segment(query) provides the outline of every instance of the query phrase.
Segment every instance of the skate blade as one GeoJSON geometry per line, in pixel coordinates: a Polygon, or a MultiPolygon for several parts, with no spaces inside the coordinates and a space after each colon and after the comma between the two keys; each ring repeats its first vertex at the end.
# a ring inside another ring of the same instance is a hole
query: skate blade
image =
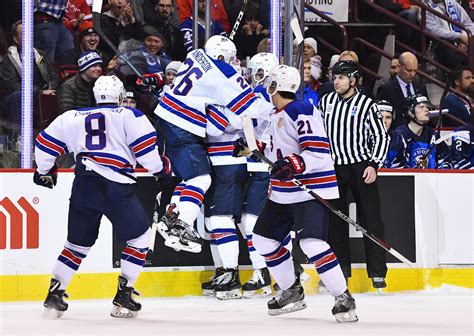
{"type": "Polygon", "coordinates": [[[211,296],[209,297],[215,296],[215,294],[214,290],[203,289],[202,294],[202,296],[211,296]]]}
{"type": "Polygon", "coordinates": [[[215,295],[217,299],[221,300],[225,300],[238,299],[242,298],[242,294],[240,289],[234,289],[234,290],[222,292],[215,292],[215,295]]]}
{"type": "Polygon", "coordinates": [[[203,247],[199,244],[192,242],[188,242],[188,245],[185,245],[180,242],[179,237],[173,236],[169,236],[165,241],[165,245],[168,247],[172,248],[176,251],[184,251],[192,253],[200,253],[202,248],[203,247]]]}
{"type": "Polygon", "coordinates": [[[340,323],[352,322],[356,322],[358,321],[358,317],[355,311],[356,310],[349,310],[351,311],[339,313],[334,315],[337,322],[340,323]]]}
{"type": "Polygon", "coordinates": [[[135,312],[123,307],[114,306],[112,310],[110,315],[115,318],[136,318],[138,314],[138,312],[135,312]]]}
{"type": "Polygon", "coordinates": [[[153,224],[157,231],[165,240],[168,239],[169,235],[169,230],[165,223],[161,221],[157,223],[155,224],[157,225],[153,224]]]}
{"type": "Polygon", "coordinates": [[[271,287],[270,286],[266,286],[254,291],[243,291],[243,297],[246,298],[250,299],[252,298],[267,297],[271,295],[272,293],[271,287]]]}
{"type": "Polygon", "coordinates": [[[267,313],[271,316],[275,316],[285,314],[302,310],[307,308],[307,305],[304,300],[303,300],[289,304],[286,306],[282,308],[276,309],[269,309],[267,313]]]}
{"type": "Polygon", "coordinates": [[[63,316],[64,312],[65,311],[59,311],[55,309],[51,308],[46,308],[43,310],[42,317],[42,318],[47,319],[53,320],[54,319],[58,319],[63,316]]]}

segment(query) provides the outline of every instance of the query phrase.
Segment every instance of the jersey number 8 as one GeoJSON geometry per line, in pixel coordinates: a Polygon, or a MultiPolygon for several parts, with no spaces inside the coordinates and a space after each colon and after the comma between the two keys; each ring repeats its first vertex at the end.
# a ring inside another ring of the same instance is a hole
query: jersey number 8
{"type": "Polygon", "coordinates": [[[105,129],[106,131],[105,116],[101,113],[96,113],[88,115],[85,119],[85,129],[86,133],[85,144],[86,148],[90,150],[100,150],[106,147],[106,136],[105,129]]]}

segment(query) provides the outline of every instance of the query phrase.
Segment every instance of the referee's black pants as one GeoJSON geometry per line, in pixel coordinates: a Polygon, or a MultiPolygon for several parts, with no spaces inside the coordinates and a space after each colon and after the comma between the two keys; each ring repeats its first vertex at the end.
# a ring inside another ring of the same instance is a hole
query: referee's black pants
{"type": "MultiPolygon", "coordinates": [[[[365,169],[368,165],[367,161],[348,165],[336,165],[335,168],[339,188],[340,198],[330,202],[336,207],[348,215],[348,211],[349,205],[347,201],[348,190],[351,190],[357,206],[357,213],[360,220],[359,224],[377,237],[383,239],[384,237],[384,225],[381,218],[380,201],[377,181],[370,184],[366,184],[362,176],[365,169]]],[[[349,239],[349,224],[344,221],[332,213],[330,217],[329,234],[329,243],[334,253],[336,254],[345,277],[347,278],[351,276],[351,253],[349,239]]],[[[367,266],[367,270],[369,278],[376,277],[386,277],[387,271],[385,251],[380,247],[364,236],[364,243],[367,266]]]]}

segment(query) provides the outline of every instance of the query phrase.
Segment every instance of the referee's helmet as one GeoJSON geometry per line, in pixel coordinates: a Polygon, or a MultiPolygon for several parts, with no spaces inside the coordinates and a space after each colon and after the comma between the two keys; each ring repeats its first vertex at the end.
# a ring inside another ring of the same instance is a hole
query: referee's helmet
{"type": "Polygon", "coordinates": [[[353,61],[337,61],[339,62],[335,63],[332,69],[332,75],[347,75],[351,80],[351,78],[355,78],[357,82],[357,80],[360,76],[360,71],[359,67],[357,63],[353,61]]]}

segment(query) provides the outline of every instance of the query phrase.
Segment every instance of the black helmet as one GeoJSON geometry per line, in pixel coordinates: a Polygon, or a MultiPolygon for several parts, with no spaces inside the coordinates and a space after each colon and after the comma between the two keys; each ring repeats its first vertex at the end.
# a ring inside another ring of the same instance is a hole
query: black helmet
{"type": "Polygon", "coordinates": [[[335,63],[332,69],[332,74],[335,75],[346,75],[350,78],[356,78],[356,79],[360,77],[360,72],[359,67],[357,63],[353,61],[337,61],[339,62],[335,63]]]}
{"type": "Polygon", "coordinates": [[[378,100],[377,99],[376,104],[380,112],[388,112],[392,114],[393,116],[394,112],[393,107],[391,103],[389,101],[385,100],[381,99],[383,100],[378,100]]]}
{"type": "Polygon", "coordinates": [[[416,94],[405,98],[405,106],[404,113],[405,111],[405,116],[411,119],[408,113],[408,112],[412,112],[414,114],[415,109],[417,105],[422,104],[426,104],[428,107],[428,109],[431,109],[431,104],[426,96],[425,96],[421,94],[416,94]]]}

